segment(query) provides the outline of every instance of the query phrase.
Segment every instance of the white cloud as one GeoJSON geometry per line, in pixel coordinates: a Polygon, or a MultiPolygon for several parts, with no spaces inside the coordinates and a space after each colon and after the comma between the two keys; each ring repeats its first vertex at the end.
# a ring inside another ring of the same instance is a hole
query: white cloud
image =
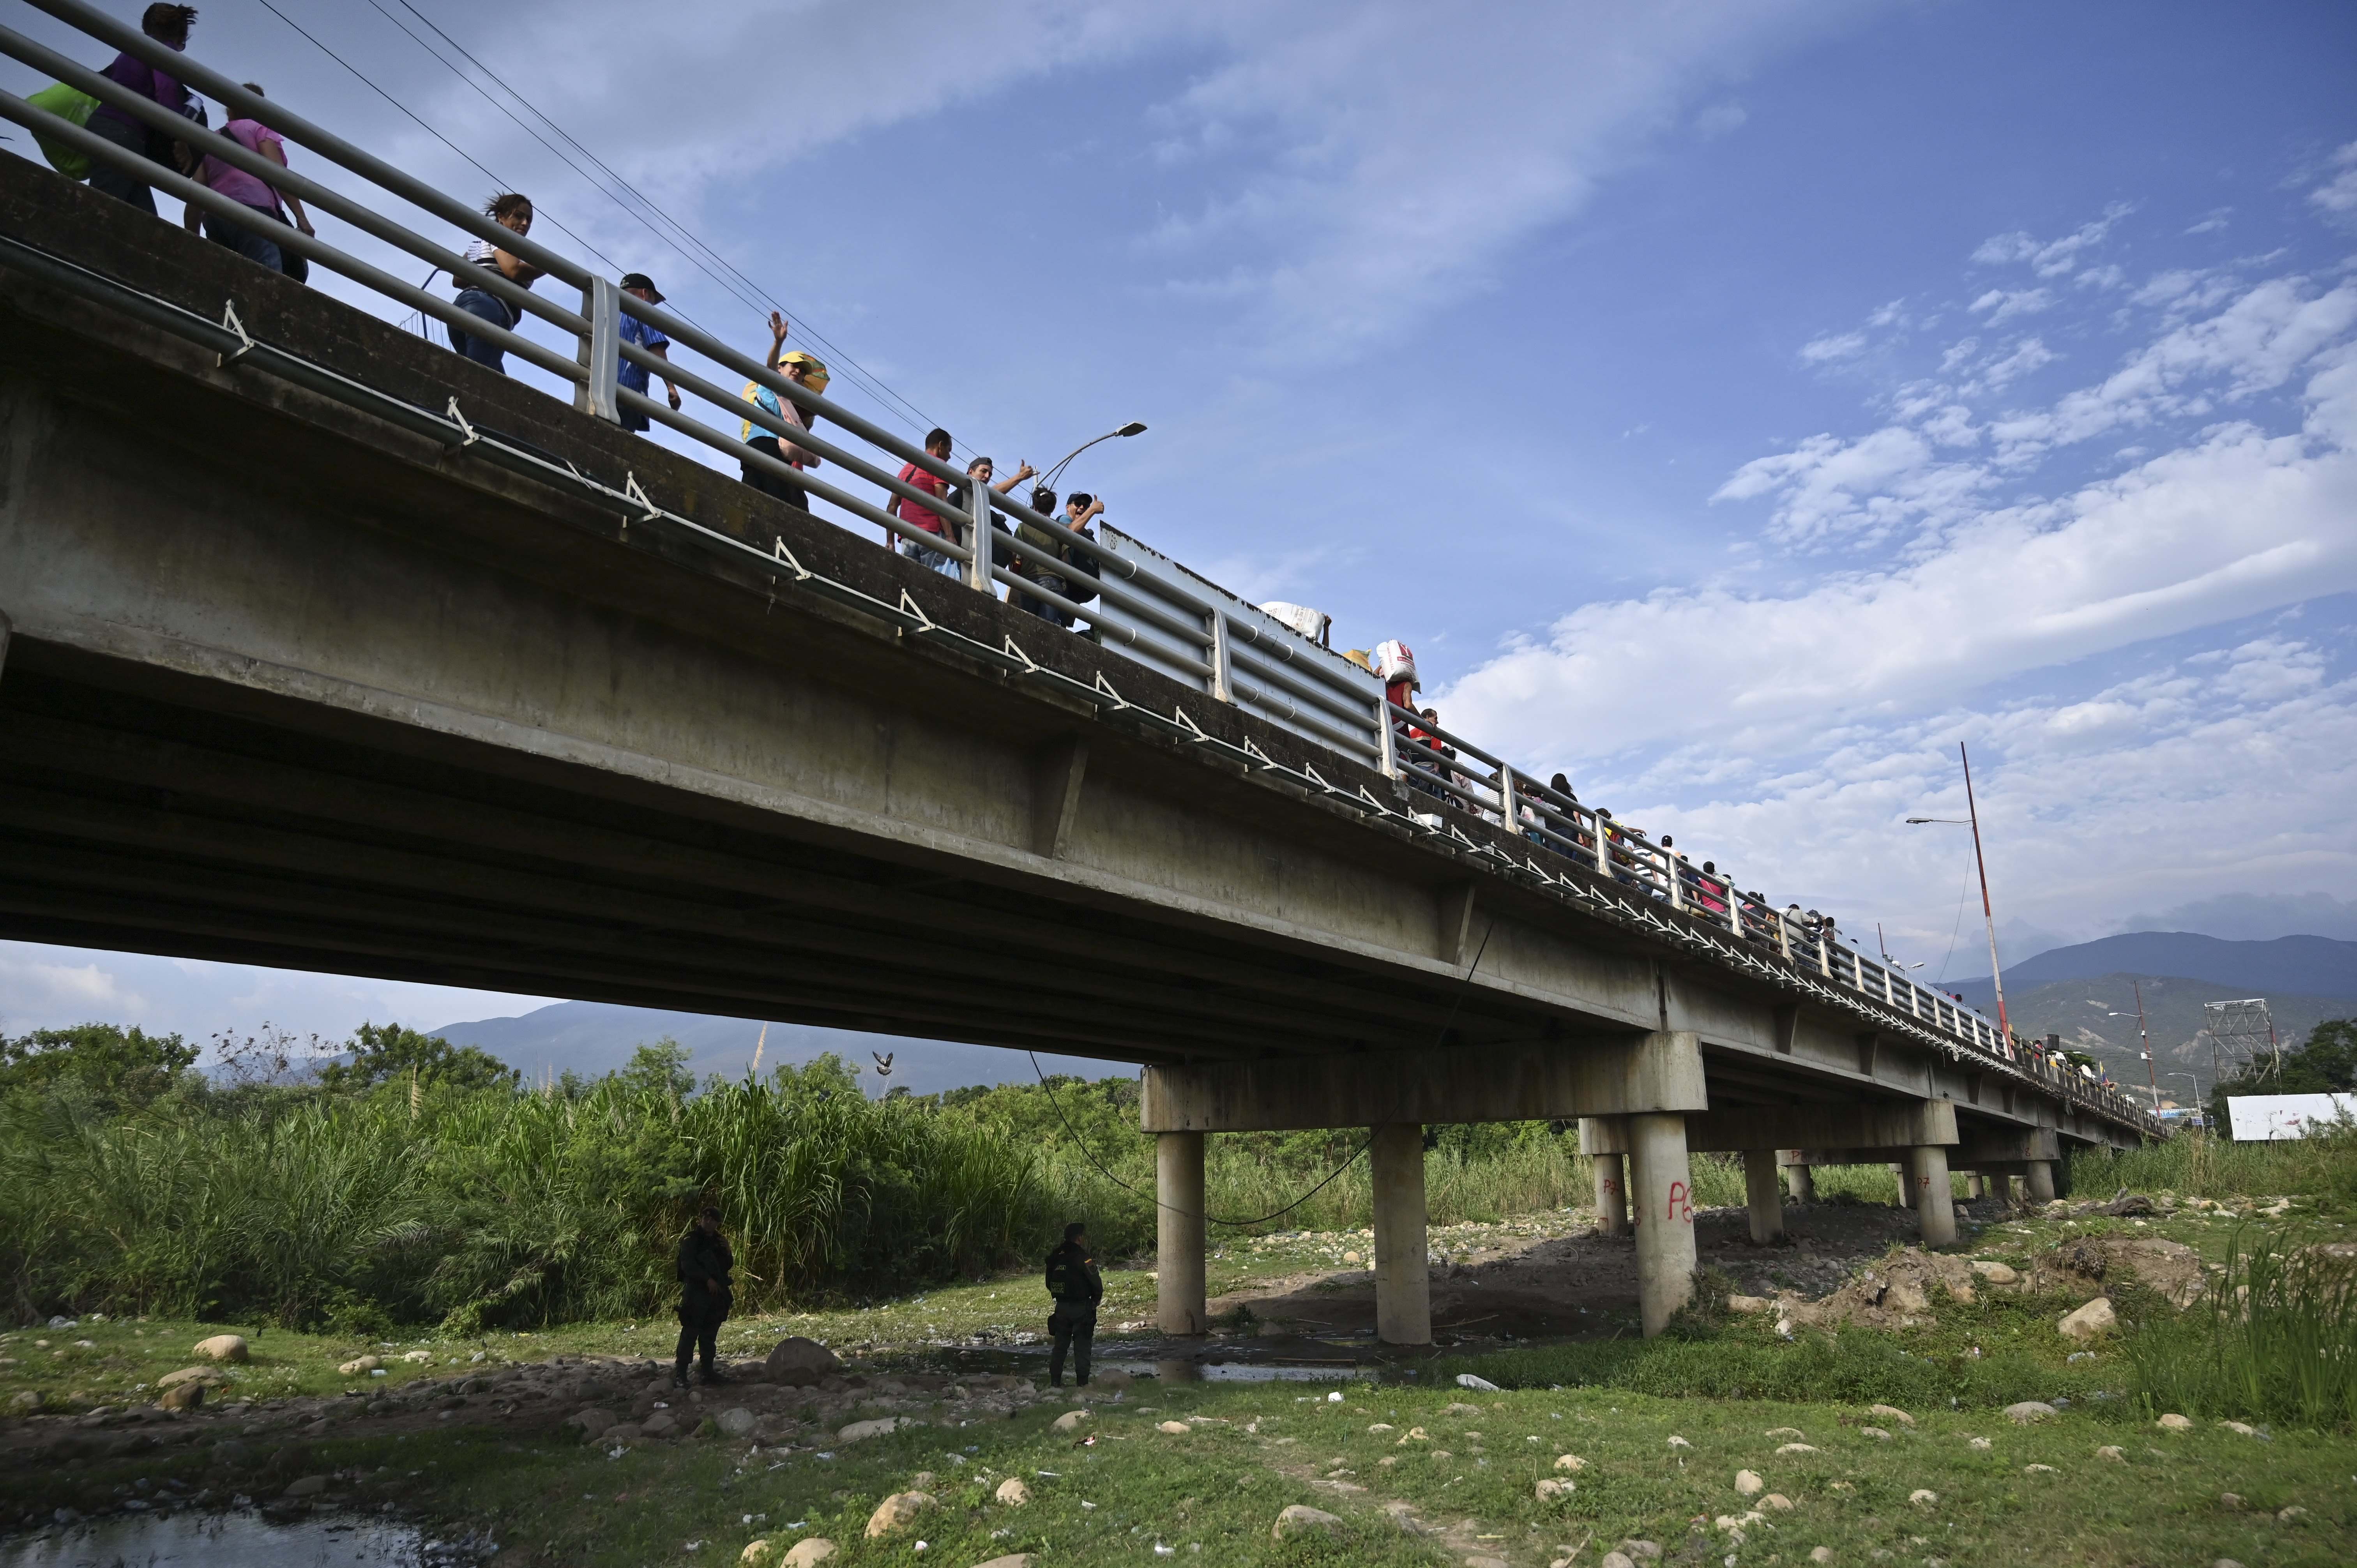
{"type": "Polygon", "coordinates": [[[2309,192],[2309,200],[2328,214],[2343,218],[2357,214],[2357,142],[2351,142],[2338,149],[2331,161],[2338,172],[2309,192]]]}
{"type": "Polygon", "coordinates": [[[2028,264],[2038,276],[2051,277],[2068,274],[2077,266],[2082,253],[2100,244],[2113,227],[2133,209],[2125,204],[2114,204],[2100,219],[2088,222],[2069,235],[2050,242],[2042,242],[2023,231],[1999,235],[1984,242],[1973,253],[1973,261],[1991,265],[2028,264]]]}
{"type": "Polygon", "coordinates": [[[1867,335],[1862,331],[1853,331],[1840,334],[1823,336],[1804,344],[1798,353],[1803,363],[1820,364],[1855,358],[1864,351],[1867,344],[1867,335]]]}
{"type": "Polygon", "coordinates": [[[2043,287],[2014,291],[1990,290],[1973,301],[1968,309],[1971,313],[1991,312],[1987,325],[1994,327],[2018,316],[2041,313],[2050,308],[2054,302],[2052,295],[2043,287]]]}

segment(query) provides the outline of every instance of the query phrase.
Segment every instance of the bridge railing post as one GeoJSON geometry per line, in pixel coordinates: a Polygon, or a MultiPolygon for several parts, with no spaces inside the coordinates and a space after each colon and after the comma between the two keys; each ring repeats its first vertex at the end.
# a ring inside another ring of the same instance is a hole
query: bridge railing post
{"type": "Polygon", "coordinates": [[[617,395],[619,371],[619,289],[614,282],[593,273],[583,288],[583,316],[588,328],[579,340],[579,361],[587,374],[575,392],[575,408],[611,423],[621,423],[617,395]]]}
{"type": "Polygon", "coordinates": [[[977,476],[969,483],[968,510],[971,514],[968,541],[974,555],[968,564],[964,578],[970,587],[994,597],[996,593],[991,569],[992,550],[990,541],[991,488],[977,476]]]}

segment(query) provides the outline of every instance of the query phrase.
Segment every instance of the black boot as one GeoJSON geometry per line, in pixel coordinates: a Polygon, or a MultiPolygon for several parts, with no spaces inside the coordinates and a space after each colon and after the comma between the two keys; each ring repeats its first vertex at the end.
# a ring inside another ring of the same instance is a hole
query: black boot
{"type": "Polygon", "coordinates": [[[675,1366],[672,1380],[673,1387],[683,1390],[689,1388],[688,1365],[684,1361],[675,1366]]]}
{"type": "Polygon", "coordinates": [[[703,1384],[709,1385],[727,1383],[732,1380],[726,1374],[719,1369],[713,1362],[704,1362],[700,1369],[700,1380],[703,1384]]]}

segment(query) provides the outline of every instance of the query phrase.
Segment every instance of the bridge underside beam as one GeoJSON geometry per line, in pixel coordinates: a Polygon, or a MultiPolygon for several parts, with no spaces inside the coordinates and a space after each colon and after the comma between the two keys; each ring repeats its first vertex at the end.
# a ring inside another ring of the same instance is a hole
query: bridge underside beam
{"type": "Polygon", "coordinates": [[[1689,1033],[1555,1044],[1494,1047],[1474,1051],[1403,1051],[1178,1067],[1148,1066],[1145,1077],[1140,1123],[1146,1131],[1239,1132],[1363,1125],[1535,1120],[1698,1109],[1706,1102],[1698,1044],[1689,1033]]]}
{"type": "MultiPolygon", "coordinates": [[[[1958,1140],[1954,1106],[1947,1101],[1753,1108],[1737,1112],[1690,1112],[1685,1119],[1687,1147],[1694,1152],[1729,1152],[1771,1148],[1790,1151],[1816,1145],[1890,1149],[1955,1144],[1958,1140]]],[[[1583,1121],[1580,1130],[1583,1152],[1591,1155],[1626,1155],[1625,1130],[1609,1122],[1583,1121]]],[[[1813,1160],[1791,1163],[1835,1163],[1813,1160]]]]}

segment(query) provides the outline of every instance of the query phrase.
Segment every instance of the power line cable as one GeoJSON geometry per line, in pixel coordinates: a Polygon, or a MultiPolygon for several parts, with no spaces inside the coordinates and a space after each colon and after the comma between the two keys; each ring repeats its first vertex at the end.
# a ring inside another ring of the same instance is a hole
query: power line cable
{"type": "MultiPolygon", "coordinates": [[[[1157,1193],[1151,1197],[1157,1209],[1168,1208],[1171,1212],[1228,1228],[1245,1229],[1279,1218],[1308,1202],[1357,1162],[1372,1145],[1375,1133],[1372,1133],[1351,1155],[1332,1168],[1323,1178],[1287,1205],[1266,1215],[1249,1219],[1222,1219],[1206,1213],[1197,1214],[1162,1202],[1157,1193]]],[[[1035,1053],[1026,1049],[1037,1077],[1060,1122],[1084,1157],[1100,1175],[1119,1188],[1143,1199],[1149,1197],[1117,1177],[1101,1163],[1074,1129],[1040,1069],[1035,1053]]],[[[1492,918],[1461,983],[1436,1041],[1436,1048],[1445,1041],[1496,925],[1492,918]]]]}
{"type": "MultiPolygon", "coordinates": [[[[503,191],[513,188],[510,182],[505,181],[319,39],[269,0],[258,0],[262,5],[351,74],[503,191]]],[[[563,233],[611,267],[614,263],[587,241],[564,225],[561,220],[552,218],[549,221],[563,233]]]]}
{"type": "MultiPolygon", "coordinates": [[[[408,0],[396,0],[404,9],[597,170],[603,181],[587,170],[415,34],[378,0],[370,0],[371,5],[503,113],[596,188],[727,293],[759,314],[766,308],[796,317],[758,283],[632,184],[408,0]],[[618,187],[632,199],[627,202],[610,187],[618,187]]],[[[830,356],[830,361],[898,418],[920,432],[932,425],[931,418],[803,320],[801,331],[830,356]]]]}

